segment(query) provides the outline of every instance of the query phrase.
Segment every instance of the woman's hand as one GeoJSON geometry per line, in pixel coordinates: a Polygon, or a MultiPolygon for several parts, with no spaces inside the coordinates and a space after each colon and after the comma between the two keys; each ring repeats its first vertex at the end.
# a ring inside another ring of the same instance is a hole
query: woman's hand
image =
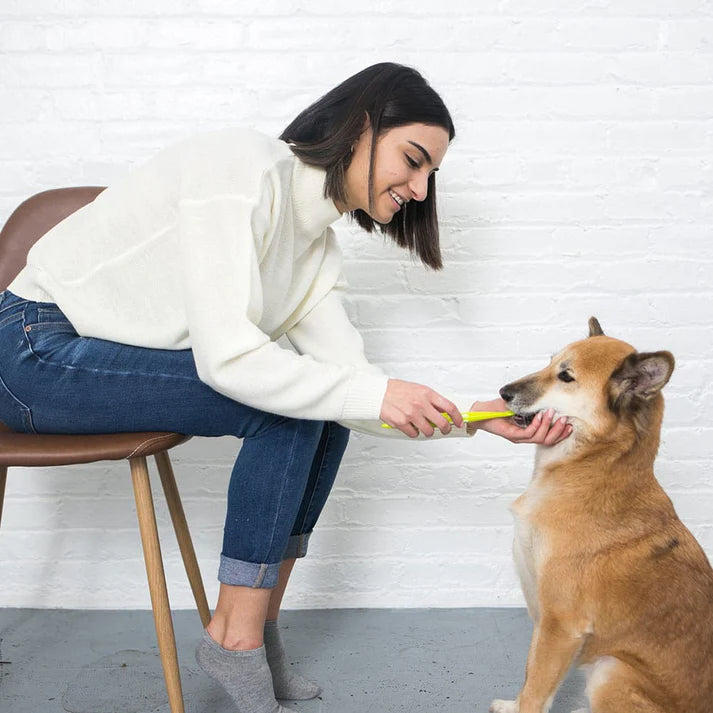
{"type": "Polygon", "coordinates": [[[429,438],[434,432],[434,424],[444,434],[450,433],[451,425],[441,412],[448,413],[456,426],[461,427],[463,423],[462,416],[455,404],[425,385],[396,379],[389,379],[380,414],[381,420],[412,438],[416,437],[421,433],[429,438]]]}
{"type": "MultiPolygon", "coordinates": [[[[480,430],[484,430],[504,438],[514,443],[533,443],[551,446],[562,441],[572,433],[573,427],[566,420],[566,416],[562,416],[553,423],[552,420],[553,412],[550,410],[546,412],[539,412],[526,428],[522,428],[514,424],[510,418],[495,418],[467,425],[469,429],[474,426],[480,430]]],[[[471,411],[505,411],[509,410],[507,403],[501,399],[485,402],[475,402],[471,407],[471,411]]]]}

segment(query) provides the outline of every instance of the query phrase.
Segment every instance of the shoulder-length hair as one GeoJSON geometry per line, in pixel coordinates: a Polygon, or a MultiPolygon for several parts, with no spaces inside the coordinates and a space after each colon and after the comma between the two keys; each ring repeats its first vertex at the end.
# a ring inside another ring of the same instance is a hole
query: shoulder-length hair
{"type": "MultiPolygon", "coordinates": [[[[387,130],[413,122],[443,127],[453,140],[455,131],[451,117],[442,99],[417,70],[395,63],[386,62],[370,66],[344,81],[300,113],[278,137],[289,144],[296,156],[306,163],[326,169],[324,196],[342,203],[346,202],[345,174],[352,157],[352,148],[363,132],[366,114],[373,132],[369,168],[369,205],[371,210],[374,201],[372,179],[377,138],[387,130]]],[[[370,234],[377,228],[401,247],[407,248],[431,269],[442,268],[437,216],[434,172],[429,176],[427,198],[423,201],[412,201],[401,208],[401,216],[386,224],[379,224],[365,211],[358,209],[351,212],[351,217],[370,234]]]]}

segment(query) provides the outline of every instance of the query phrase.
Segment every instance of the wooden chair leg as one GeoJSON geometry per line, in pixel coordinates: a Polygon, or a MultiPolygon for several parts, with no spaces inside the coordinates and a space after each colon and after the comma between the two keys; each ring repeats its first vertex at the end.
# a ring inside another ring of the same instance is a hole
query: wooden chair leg
{"type": "Polygon", "coordinates": [[[200,571],[191,538],[168,452],[163,451],[154,455],[155,457],[165,495],[185,568],[202,623],[204,628],[208,626],[211,616],[200,571]]]}
{"type": "Polygon", "coordinates": [[[163,668],[171,713],[185,713],[174,633],[162,559],[146,457],[130,458],[130,464],[140,530],[160,656],[163,668]]]}
{"type": "Polygon", "coordinates": [[[7,466],[0,466],[0,522],[1,524],[5,490],[7,471],[7,466]]]}

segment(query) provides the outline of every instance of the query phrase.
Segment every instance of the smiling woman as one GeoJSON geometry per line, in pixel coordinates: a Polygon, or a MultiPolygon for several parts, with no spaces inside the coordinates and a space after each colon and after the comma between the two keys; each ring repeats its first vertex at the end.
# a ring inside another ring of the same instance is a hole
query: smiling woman
{"type": "Polygon", "coordinates": [[[396,244],[416,254],[424,264],[434,269],[442,268],[435,194],[435,174],[456,131],[449,112],[442,100],[417,70],[397,64],[385,62],[368,67],[343,82],[298,115],[280,136],[305,163],[326,168],[325,196],[331,197],[343,212],[349,212],[359,225],[368,232],[378,229],[393,239],[396,244]],[[400,220],[392,220],[395,213],[401,211],[400,220]]]}

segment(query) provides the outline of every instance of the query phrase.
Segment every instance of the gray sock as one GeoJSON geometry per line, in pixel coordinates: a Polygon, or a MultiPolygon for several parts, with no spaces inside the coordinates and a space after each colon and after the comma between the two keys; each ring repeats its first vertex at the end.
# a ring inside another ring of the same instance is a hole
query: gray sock
{"type": "Polygon", "coordinates": [[[272,680],[263,645],[259,649],[231,651],[225,649],[212,639],[206,631],[197,646],[195,654],[197,662],[204,672],[221,684],[236,704],[238,713],[291,713],[276,702],[272,680]]]}
{"type": "Polygon", "coordinates": [[[275,695],[277,699],[294,700],[308,700],[316,697],[322,692],[320,687],[304,678],[292,670],[285,653],[276,621],[267,620],[265,624],[264,631],[264,643],[267,659],[272,675],[275,695]]]}

